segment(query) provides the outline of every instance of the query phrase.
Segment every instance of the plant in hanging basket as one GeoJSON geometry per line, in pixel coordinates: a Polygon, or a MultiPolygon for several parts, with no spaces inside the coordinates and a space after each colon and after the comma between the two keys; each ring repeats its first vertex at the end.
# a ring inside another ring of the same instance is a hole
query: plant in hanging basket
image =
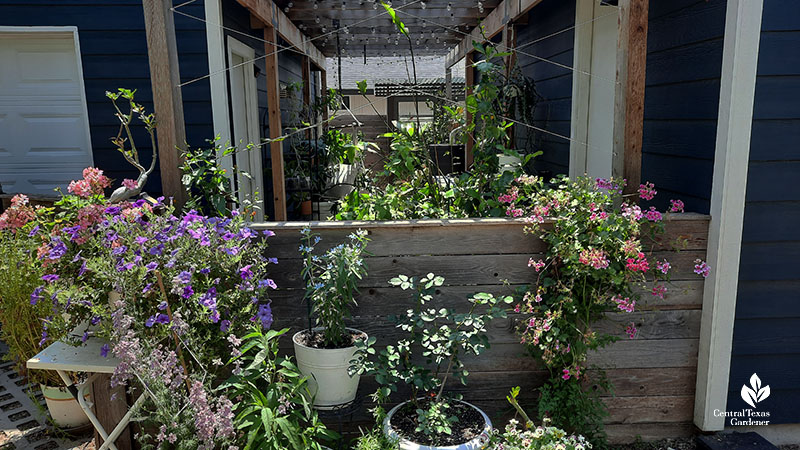
{"type": "Polygon", "coordinates": [[[429,306],[437,289],[444,284],[444,278],[430,273],[420,278],[401,275],[390,280],[390,284],[405,290],[413,290],[416,306],[402,315],[389,317],[396,327],[406,333],[406,337],[380,351],[375,348],[376,341],[374,337],[357,344],[359,348],[351,371],[373,375],[380,386],[377,397],[383,399],[400,390],[401,385],[408,390],[408,400],[392,409],[383,423],[385,434],[400,438],[400,448],[456,448],[460,449],[479,448],[486,442],[492,424],[483,412],[457,397],[448,395],[445,389],[448,380],[453,378],[465,384],[469,373],[461,359],[464,355],[471,354],[477,356],[489,347],[486,325],[490,320],[507,316],[503,305],[513,302],[512,296],[496,297],[491,294],[479,293],[469,299],[470,306],[468,312],[462,313],[444,308],[436,309],[429,306]]]}
{"type": "Polygon", "coordinates": [[[351,316],[350,308],[356,304],[354,296],[357,292],[357,284],[367,273],[363,258],[368,240],[366,231],[360,230],[348,236],[348,241],[337,245],[320,255],[314,254],[314,249],[321,241],[321,237],[307,228],[302,230],[303,242],[299,248],[305,260],[302,275],[306,285],[305,299],[308,306],[308,328],[296,333],[293,338],[294,349],[300,371],[309,378],[309,389],[315,396],[314,405],[319,408],[328,408],[354,401],[360,377],[348,374],[348,368],[356,350],[355,343],[368,337],[366,333],[346,326],[345,319],[351,316]]]}

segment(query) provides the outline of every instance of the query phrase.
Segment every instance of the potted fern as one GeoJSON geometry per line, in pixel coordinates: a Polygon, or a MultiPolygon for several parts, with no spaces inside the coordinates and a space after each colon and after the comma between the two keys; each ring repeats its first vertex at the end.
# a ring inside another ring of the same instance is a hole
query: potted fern
{"type": "Polygon", "coordinates": [[[350,308],[356,304],[354,296],[357,292],[357,282],[367,274],[363,256],[368,240],[365,231],[360,230],[348,236],[348,242],[342,243],[328,250],[323,255],[314,255],[314,248],[322,239],[307,228],[302,231],[303,243],[299,248],[305,260],[302,275],[306,285],[305,299],[308,305],[308,328],[298,332],[292,337],[298,367],[303,375],[309,378],[309,389],[314,397],[314,406],[320,409],[327,409],[354,401],[358,387],[360,376],[348,374],[348,369],[356,351],[356,343],[367,339],[367,333],[346,326],[345,318],[350,317],[350,308]]]}

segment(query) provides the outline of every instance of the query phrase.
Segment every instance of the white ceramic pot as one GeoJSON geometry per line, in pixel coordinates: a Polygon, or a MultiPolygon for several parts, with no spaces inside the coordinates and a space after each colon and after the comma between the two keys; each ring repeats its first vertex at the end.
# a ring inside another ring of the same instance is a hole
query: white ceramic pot
{"type": "Polygon", "coordinates": [[[476,450],[481,449],[488,443],[492,429],[492,425],[488,416],[481,410],[475,406],[467,402],[460,402],[473,408],[480,413],[484,420],[485,424],[483,430],[480,435],[467,442],[458,445],[437,447],[438,446],[428,446],[415,443],[406,439],[402,439],[391,427],[391,418],[406,402],[400,404],[391,409],[384,420],[383,429],[385,435],[392,439],[399,439],[399,446],[400,450],[476,450]]]}
{"type": "Polygon", "coordinates": [[[339,164],[336,171],[331,180],[331,187],[325,192],[326,196],[337,198],[342,198],[349,194],[353,190],[356,177],[358,173],[358,169],[356,165],[346,164],[339,164]]]}
{"type": "Polygon", "coordinates": [[[40,385],[49,412],[55,424],[64,429],[71,429],[83,426],[89,424],[89,419],[81,408],[78,402],[65,387],[56,387],[40,385]]]}
{"type": "MultiPolygon", "coordinates": [[[[330,409],[336,406],[351,402],[355,399],[360,379],[360,375],[350,376],[348,371],[356,351],[356,346],[336,349],[320,349],[309,347],[298,342],[299,336],[307,330],[303,330],[293,335],[293,343],[298,367],[302,374],[308,378],[308,387],[314,399],[314,406],[319,409],[330,409]]],[[[363,333],[358,330],[347,328],[350,332],[363,333]]],[[[320,332],[323,328],[315,328],[314,331],[320,332]]]]}

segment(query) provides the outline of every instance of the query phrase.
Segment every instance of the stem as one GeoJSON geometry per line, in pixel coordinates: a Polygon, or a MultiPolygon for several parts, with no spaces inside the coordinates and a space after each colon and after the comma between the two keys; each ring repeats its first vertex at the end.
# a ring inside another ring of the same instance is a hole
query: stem
{"type": "MultiPolygon", "coordinates": [[[[191,392],[191,387],[189,379],[189,375],[178,337],[174,329],[171,328],[171,333],[176,346],[177,353],[183,369],[188,392],[191,392]]],[[[165,301],[167,314],[171,323],[173,317],[164,286],[160,271],[155,271],[160,291],[165,301]]]]}

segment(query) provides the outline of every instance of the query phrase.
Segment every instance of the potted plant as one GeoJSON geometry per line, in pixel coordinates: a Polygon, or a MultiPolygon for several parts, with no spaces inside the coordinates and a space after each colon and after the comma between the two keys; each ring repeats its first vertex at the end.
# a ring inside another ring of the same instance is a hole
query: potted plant
{"type": "Polygon", "coordinates": [[[298,332],[292,337],[299,370],[309,378],[309,387],[314,399],[314,406],[322,409],[352,402],[356,395],[360,376],[348,374],[348,368],[356,350],[356,343],[367,339],[367,335],[362,331],[346,327],[344,319],[350,316],[350,309],[355,303],[354,295],[357,291],[357,282],[367,274],[362,256],[368,241],[366,231],[360,230],[350,235],[347,243],[342,243],[328,250],[322,255],[313,255],[314,246],[318,245],[322,239],[307,228],[302,231],[304,244],[300,248],[304,258],[302,274],[306,284],[306,293],[304,298],[308,303],[309,328],[298,332]]]}
{"type": "Polygon", "coordinates": [[[359,171],[358,164],[366,148],[369,144],[362,142],[354,142],[350,136],[337,130],[329,130],[324,139],[329,159],[333,165],[331,177],[327,191],[325,192],[326,196],[337,198],[342,198],[354,190],[354,184],[359,171]]]}
{"type": "Polygon", "coordinates": [[[544,418],[541,426],[536,426],[518,402],[517,397],[520,391],[520,387],[514,387],[507,399],[523,422],[523,427],[519,426],[520,421],[515,418],[509,421],[504,431],[494,430],[486,450],[507,450],[511,449],[526,450],[543,450],[548,449],[571,450],[589,450],[593,448],[592,444],[581,435],[568,435],[564,430],[549,425],[550,419],[544,418]]]}
{"type": "Polygon", "coordinates": [[[499,298],[487,293],[478,293],[469,299],[470,307],[467,313],[459,313],[444,308],[436,309],[428,306],[436,290],[444,284],[444,278],[430,273],[420,278],[401,275],[390,280],[390,284],[405,290],[413,290],[416,306],[402,315],[388,318],[408,336],[378,353],[373,347],[377,339],[372,338],[358,344],[359,350],[351,372],[373,374],[379,386],[377,397],[383,401],[398,390],[398,384],[403,383],[410,391],[407,400],[391,409],[381,424],[386,437],[398,439],[400,450],[481,449],[488,441],[492,423],[486,414],[473,405],[446,393],[445,388],[449,379],[453,378],[465,385],[468,373],[461,359],[464,354],[479,355],[489,347],[486,324],[494,318],[507,316],[501,305],[510,303],[514,300],[509,296],[499,298]],[[419,363],[427,360],[428,364],[419,363]]]}

